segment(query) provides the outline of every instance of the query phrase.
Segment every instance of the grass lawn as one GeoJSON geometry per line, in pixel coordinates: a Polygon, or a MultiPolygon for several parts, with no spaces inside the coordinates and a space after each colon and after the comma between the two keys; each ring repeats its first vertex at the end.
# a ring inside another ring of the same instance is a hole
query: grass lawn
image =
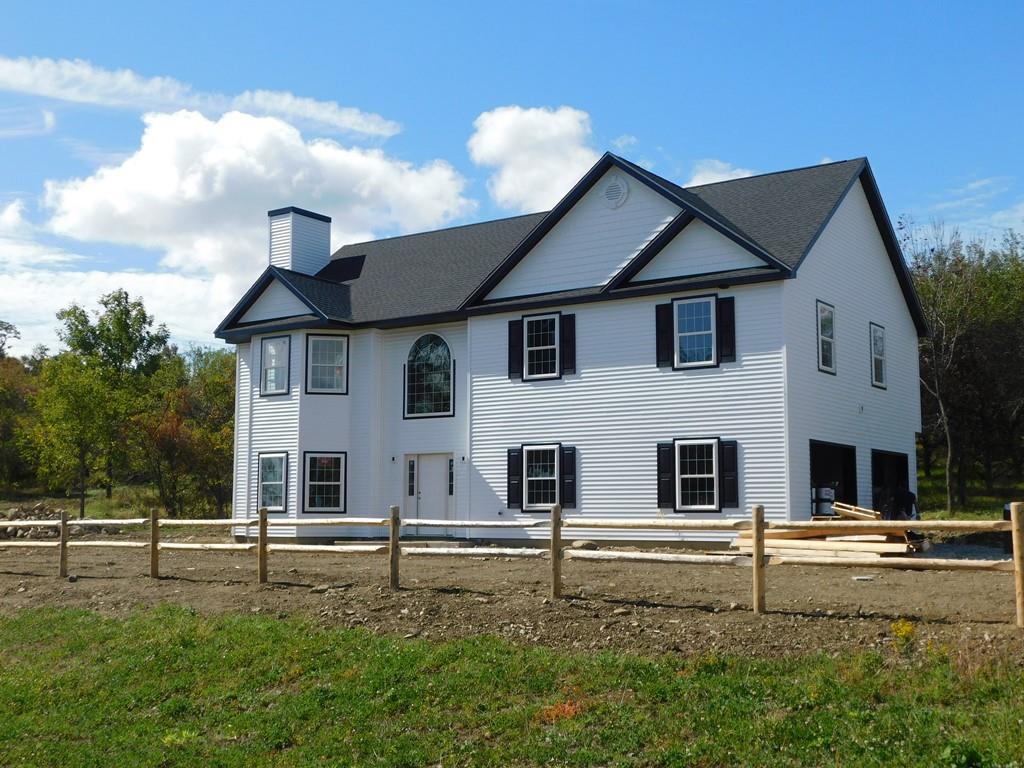
{"type": "Polygon", "coordinates": [[[1024,672],[1010,661],[975,662],[955,651],[864,652],[833,659],[823,655],[795,660],[757,661],[726,657],[644,659],[613,653],[578,655],[514,646],[490,637],[441,643],[376,636],[364,630],[322,629],[306,621],[246,615],[199,616],[183,608],[162,607],[115,620],[80,611],[35,610],[0,619],[0,765],[344,765],[367,766],[474,765],[760,765],[955,766],[1008,764],[1024,755],[1024,672]]]}
{"type": "MultiPolygon", "coordinates": [[[[132,486],[114,486],[111,499],[107,499],[103,489],[92,489],[87,492],[86,507],[86,517],[103,519],[148,516],[149,507],[158,505],[154,491],[147,486],[132,486]]],[[[78,516],[79,498],[32,489],[20,491],[9,490],[0,490],[0,511],[20,506],[30,506],[41,502],[52,508],[65,508],[71,518],[78,516]]]]}
{"type": "MultiPolygon", "coordinates": [[[[1024,501],[1024,482],[1013,482],[999,481],[992,493],[986,492],[982,483],[973,482],[968,485],[968,496],[966,508],[955,508],[954,513],[955,518],[970,519],[1001,518],[1004,504],[1011,501],[1024,501]]],[[[947,518],[945,509],[946,503],[945,472],[941,466],[934,469],[931,477],[925,477],[919,473],[918,482],[919,507],[924,518],[947,518]]]]}

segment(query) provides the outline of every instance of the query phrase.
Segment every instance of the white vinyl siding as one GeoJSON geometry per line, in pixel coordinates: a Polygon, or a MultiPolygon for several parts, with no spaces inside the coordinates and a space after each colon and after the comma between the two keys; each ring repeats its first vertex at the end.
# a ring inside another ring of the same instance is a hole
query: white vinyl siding
{"type": "Polygon", "coordinates": [[[307,338],[308,349],[307,353],[306,392],[313,393],[345,394],[347,392],[348,338],[344,336],[311,336],[307,338]]]}
{"type": "Polygon", "coordinates": [[[875,323],[870,323],[869,327],[871,351],[871,379],[874,386],[882,389],[886,388],[886,367],[885,328],[875,323]]]}
{"type": "Polygon", "coordinates": [[[718,439],[702,439],[698,440],[674,440],[676,487],[676,511],[714,511],[718,509],[718,439]]]}
{"type": "Polygon", "coordinates": [[[638,282],[712,273],[736,269],[765,268],[765,262],[703,222],[696,220],[691,222],[633,278],[633,282],[638,282]]]}
{"type": "Polygon", "coordinates": [[[330,223],[299,214],[288,212],[270,218],[269,239],[270,262],[272,266],[282,267],[306,274],[314,275],[330,262],[330,223]]]}
{"type": "Polygon", "coordinates": [[[674,364],[676,368],[715,365],[717,361],[716,318],[716,297],[701,297],[679,300],[673,303],[675,350],[674,364]]]}
{"type": "Polygon", "coordinates": [[[266,509],[270,512],[285,512],[287,507],[287,453],[275,453],[273,454],[261,454],[258,458],[258,506],[266,509]]]}
{"type": "Polygon", "coordinates": [[[835,318],[835,307],[822,301],[817,301],[818,367],[820,371],[834,374],[837,370],[836,353],[835,318]]]}
{"type": "Polygon", "coordinates": [[[240,323],[246,323],[308,315],[312,312],[292,291],[275,279],[267,287],[240,319],[240,323]]]}
{"type": "Polygon", "coordinates": [[[523,446],[524,511],[532,511],[547,510],[558,501],[559,475],[559,445],[523,446]]]}
{"type": "Polygon", "coordinates": [[[346,485],[346,455],[342,453],[306,453],[304,471],[304,512],[345,512],[346,485]]]}
{"type": "Polygon", "coordinates": [[[290,337],[286,336],[263,338],[261,345],[261,395],[274,395],[287,393],[289,389],[290,357],[290,337]]]}
{"type": "Polygon", "coordinates": [[[505,298],[578,288],[604,285],[622,269],[679,211],[679,207],[633,178],[628,178],[629,192],[626,200],[619,208],[609,208],[602,195],[610,176],[626,177],[613,167],[581,198],[488,295],[488,299],[505,298]]]}
{"type": "Polygon", "coordinates": [[[556,314],[538,316],[526,316],[523,320],[524,350],[524,379],[557,378],[560,374],[559,337],[560,333],[559,324],[560,316],[556,314]]]}

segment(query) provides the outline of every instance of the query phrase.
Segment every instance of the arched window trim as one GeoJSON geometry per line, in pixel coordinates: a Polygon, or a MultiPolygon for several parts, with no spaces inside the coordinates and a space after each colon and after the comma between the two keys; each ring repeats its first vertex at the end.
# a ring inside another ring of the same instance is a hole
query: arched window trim
{"type": "Polygon", "coordinates": [[[410,345],[403,368],[403,419],[441,418],[454,416],[455,412],[456,384],[455,371],[456,362],[452,352],[451,344],[443,334],[431,331],[419,335],[410,345]],[[436,336],[443,342],[448,352],[449,364],[449,409],[443,412],[439,411],[435,412],[417,413],[409,411],[409,397],[408,393],[410,370],[409,372],[410,357],[417,344],[426,336],[436,336]]]}

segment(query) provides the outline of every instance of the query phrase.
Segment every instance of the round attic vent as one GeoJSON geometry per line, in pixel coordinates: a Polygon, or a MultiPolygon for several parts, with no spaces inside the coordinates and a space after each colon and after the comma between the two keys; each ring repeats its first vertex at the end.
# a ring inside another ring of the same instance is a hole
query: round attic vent
{"type": "Polygon", "coordinates": [[[609,178],[602,191],[602,197],[606,205],[610,208],[617,208],[622,206],[625,202],[628,196],[629,188],[627,181],[622,177],[616,174],[609,178]]]}

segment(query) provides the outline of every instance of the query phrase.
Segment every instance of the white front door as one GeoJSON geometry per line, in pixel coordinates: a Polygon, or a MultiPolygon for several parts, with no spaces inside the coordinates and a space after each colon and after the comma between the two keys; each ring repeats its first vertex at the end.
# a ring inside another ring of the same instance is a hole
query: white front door
{"type": "MultiPolygon", "coordinates": [[[[451,519],[451,502],[453,489],[451,485],[451,454],[417,454],[406,456],[406,484],[407,507],[417,519],[451,519]]],[[[449,535],[451,530],[445,528],[417,528],[417,534],[432,535],[449,535]]]]}

